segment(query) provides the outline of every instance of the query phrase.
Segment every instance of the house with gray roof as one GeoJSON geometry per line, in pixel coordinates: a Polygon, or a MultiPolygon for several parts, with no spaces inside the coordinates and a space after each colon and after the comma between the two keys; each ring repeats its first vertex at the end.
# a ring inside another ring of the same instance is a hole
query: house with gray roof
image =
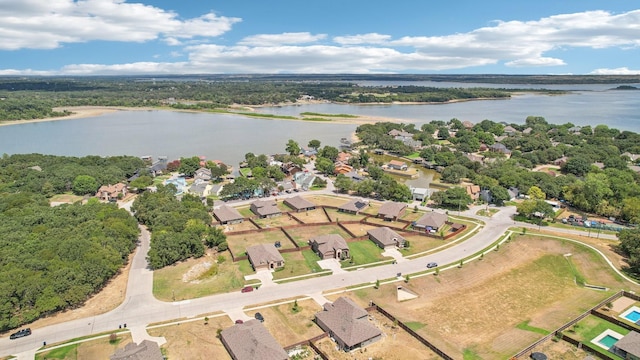
{"type": "Polygon", "coordinates": [[[342,205],[338,208],[338,211],[346,212],[350,213],[357,214],[364,209],[370,204],[367,200],[361,199],[355,198],[357,199],[353,199],[347,203],[342,205]]]}
{"type": "Polygon", "coordinates": [[[640,333],[635,331],[631,331],[625,336],[614,344],[612,349],[610,350],[624,359],[630,359],[635,360],[640,359],[640,333]]]}
{"type": "Polygon", "coordinates": [[[255,270],[266,269],[275,269],[284,267],[284,259],[273,244],[257,244],[246,249],[249,261],[255,270]]]}
{"type": "Polygon", "coordinates": [[[408,205],[405,203],[388,201],[382,204],[378,212],[378,217],[382,218],[387,221],[394,221],[398,219],[403,216],[406,210],[408,205]]]}
{"type": "Polygon", "coordinates": [[[211,188],[210,184],[204,180],[198,179],[189,187],[188,192],[195,195],[199,196],[200,198],[204,198],[209,195],[209,191],[211,188]]]}
{"type": "Polygon", "coordinates": [[[200,167],[202,168],[197,169],[194,174],[194,179],[197,180],[210,181],[212,178],[212,173],[210,169],[204,167],[200,167]]]}
{"type": "Polygon", "coordinates": [[[413,223],[413,227],[420,229],[430,230],[437,231],[446,223],[448,216],[445,214],[433,211],[425,214],[419,219],[413,223]]]}
{"type": "Polygon", "coordinates": [[[236,209],[226,205],[223,205],[215,209],[214,207],[213,214],[218,221],[222,224],[235,224],[243,222],[243,217],[236,209]]]}
{"type": "Polygon", "coordinates": [[[266,218],[273,217],[281,215],[281,210],[277,206],[276,202],[273,200],[257,200],[251,204],[250,208],[252,212],[262,218],[266,218]]]}
{"type": "Polygon", "coordinates": [[[404,247],[405,243],[405,238],[404,238],[393,230],[387,227],[378,227],[367,231],[370,240],[380,247],[384,249],[388,247],[392,248],[395,247],[404,247]]]}
{"type": "Polygon", "coordinates": [[[489,147],[489,151],[502,153],[503,154],[509,156],[511,155],[511,150],[508,149],[504,144],[500,143],[494,143],[489,147]]]}
{"type": "Polygon", "coordinates": [[[317,324],[333,338],[338,346],[345,351],[349,351],[366,346],[382,338],[382,332],[369,321],[367,311],[356,304],[350,299],[346,297],[341,297],[332,303],[328,303],[323,306],[323,311],[316,313],[315,318],[317,324]]]}
{"type": "Polygon", "coordinates": [[[314,252],[322,259],[327,259],[334,258],[340,260],[344,260],[350,258],[350,252],[346,240],[337,234],[330,234],[326,235],[320,235],[309,240],[309,244],[314,252]]]}
{"type": "Polygon", "coordinates": [[[252,319],[240,324],[236,324],[224,330],[220,333],[220,339],[233,360],[253,360],[257,359],[264,360],[285,360],[289,358],[288,355],[282,347],[269,332],[259,320],[252,319]]]}
{"type": "Polygon", "coordinates": [[[316,208],[315,204],[299,196],[295,196],[295,197],[285,199],[283,203],[294,210],[294,211],[299,212],[305,211],[312,210],[316,208]]]}
{"type": "Polygon", "coordinates": [[[135,343],[128,343],[125,347],[121,349],[117,349],[114,354],[109,357],[110,360],[163,360],[164,358],[157,343],[149,340],[143,340],[140,344],[136,345],[135,343]]]}

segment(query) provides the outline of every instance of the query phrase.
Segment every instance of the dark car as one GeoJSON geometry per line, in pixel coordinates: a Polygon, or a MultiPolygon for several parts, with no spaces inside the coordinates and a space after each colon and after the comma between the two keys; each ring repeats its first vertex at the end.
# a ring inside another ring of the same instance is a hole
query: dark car
{"type": "Polygon", "coordinates": [[[27,328],[23,329],[10,335],[10,339],[16,339],[31,335],[31,330],[30,328],[27,328]]]}
{"type": "Polygon", "coordinates": [[[235,324],[243,324],[243,320],[239,319],[235,321],[235,324]]]}
{"type": "Polygon", "coordinates": [[[439,265],[435,262],[431,262],[427,264],[427,268],[434,268],[438,266],[439,265]]]}
{"type": "Polygon", "coordinates": [[[241,292],[243,293],[250,292],[251,292],[255,289],[251,286],[247,286],[243,288],[242,288],[241,292]]]}
{"type": "Polygon", "coordinates": [[[264,318],[261,313],[258,312],[254,315],[255,319],[256,319],[260,321],[260,322],[264,322],[264,318]]]}

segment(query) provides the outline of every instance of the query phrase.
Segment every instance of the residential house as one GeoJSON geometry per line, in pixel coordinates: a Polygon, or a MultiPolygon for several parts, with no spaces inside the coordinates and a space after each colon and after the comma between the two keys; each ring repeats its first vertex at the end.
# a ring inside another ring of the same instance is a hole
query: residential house
{"type": "Polygon", "coordinates": [[[160,156],[157,161],[153,162],[149,169],[152,176],[156,176],[161,175],[165,172],[166,172],[168,163],[168,158],[165,156],[160,156]]]}
{"type": "Polygon", "coordinates": [[[411,188],[412,196],[413,200],[416,201],[425,201],[429,196],[429,189],[427,188],[411,188]]]}
{"type": "Polygon", "coordinates": [[[211,184],[203,180],[199,179],[198,179],[189,187],[188,192],[195,195],[199,196],[201,198],[206,198],[209,194],[209,192],[211,188],[211,184]]]}
{"type": "Polygon", "coordinates": [[[498,152],[503,154],[507,156],[508,158],[511,154],[511,152],[504,144],[500,143],[495,143],[489,147],[489,150],[493,152],[498,152]]]}
{"type": "Polygon", "coordinates": [[[194,180],[210,181],[212,178],[212,173],[210,169],[204,167],[200,167],[202,168],[197,169],[194,174],[194,180]]]}
{"type": "Polygon", "coordinates": [[[514,128],[511,126],[505,126],[503,130],[504,134],[508,136],[514,136],[518,131],[514,128]]]}
{"type": "Polygon", "coordinates": [[[296,196],[292,198],[288,198],[284,200],[284,204],[288,206],[297,212],[312,210],[316,208],[315,204],[299,196],[296,196]]]}
{"type": "Polygon", "coordinates": [[[235,224],[243,222],[244,218],[235,208],[225,205],[223,205],[217,208],[214,208],[213,213],[214,217],[222,224],[235,224]]]}
{"type": "Polygon", "coordinates": [[[479,151],[482,152],[486,151],[488,150],[488,146],[486,144],[482,143],[480,145],[479,151]]]}
{"type": "Polygon", "coordinates": [[[118,349],[108,358],[111,360],[163,360],[164,358],[157,343],[149,340],[143,340],[139,345],[132,342],[127,344],[124,348],[118,349]]]}
{"type": "Polygon", "coordinates": [[[383,249],[387,248],[400,247],[404,247],[405,243],[405,239],[393,230],[387,227],[378,227],[367,231],[370,240],[383,249]]]}
{"type": "Polygon", "coordinates": [[[100,200],[114,202],[126,196],[127,192],[127,185],[123,183],[118,183],[113,185],[104,185],[99,188],[95,196],[99,198],[100,200]]]}
{"type": "Polygon", "coordinates": [[[529,127],[525,129],[525,131],[524,129],[522,133],[526,135],[532,134],[530,133],[534,130],[530,127],[529,127]]]}
{"type": "Polygon", "coordinates": [[[402,216],[403,216],[406,210],[408,205],[406,203],[394,202],[389,201],[382,204],[378,212],[378,217],[382,218],[387,221],[394,221],[398,220],[402,216]]]}
{"type": "Polygon", "coordinates": [[[284,180],[286,181],[279,182],[275,185],[277,185],[278,192],[282,192],[291,193],[295,188],[296,190],[296,185],[294,182],[284,180]]]}
{"type": "Polygon", "coordinates": [[[336,162],[339,162],[348,163],[348,162],[353,156],[353,154],[346,152],[339,152],[336,158],[336,162]]]}
{"type": "Polygon", "coordinates": [[[427,231],[438,231],[446,222],[448,218],[446,214],[440,213],[434,211],[425,214],[419,219],[413,223],[413,227],[421,229],[425,229],[427,231]]]}
{"type": "Polygon", "coordinates": [[[332,303],[328,303],[323,306],[323,311],[316,313],[315,318],[316,322],[321,329],[327,332],[332,339],[334,339],[339,348],[345,351],[349,351],[366,346],[382,338],[382,332],[369,321],[367,311],[360,307],[347,297],[341,297],[332,303]]]}
{"type": "Polygon", "coordinates": [[[255,201],[251,204],[250,209],[253,213],[263,218],[275,217],[281,215],[281,210],[277,206],[276,202],[273,200],[268,200],[259,200],[255,201]]]}
{"type": "Polygon", "coordinates": [[[520,197],[520,192],[518,188],[516,187],[510,187],[507,191],[511,201],[520,197]]]}
{"type": "Polygon", "coordinates": [[[341,162],[336,162],[334,165],[334,175],[345,174],[353,171],[354,169],[353,167],[345,163],[341,162]]]}
{"type": "Polygon", "coordinates": [[[564,156],[561,157],[553,161],[553,164],[557,166],[562,166],[566,164],[568,160],[568,157],[564,156]]]}
{"type": "Polygon", "coordinates": [[[393,129],[387,133],[391,136],[396,140],[399,140],[403,141],[407,139],[411,139],[413,138],[413,134],[408,132],[394,129],[393,129]]]}
{"type": "Polygon", "coordinates": [[[296,185],[296,188],[298,188],[304,191],[308,190],[312,187],[314,182],[315,182],[316,176],[308,172],[304,171],[300,172],[299,172],[294,175],[294,181],[296,185]]]}
{"type": "Polygon", "coordinates": [[[581,133],[582,127],[578,126],[575,126],[568,129],[566,130],[570,133],[575,134],[581,133]]]}
{"type": "Polygon", "coordinates": [[[287,162],[287,163],[282,164],[281,169],[285,175],[289,176],[293,176],[297,173],[303,171],[301,167],[291,162],[287,162]]]}
{"type": "Polygon", "coordinates": [[[615,343],[610,351],[616,354],[622,358],[626,360],[640,360],[640,333],[635,331],[631,331],[626,335],[615,343]]]}
{"type": "Polygon", "coordinates": [[[249,261],[255,270],[266,269],[275,269],[284,267],[284,259],[273,244],[257,244],[246,249],[249,261]]]}
{"type": "Polygon", "coordinates": [[[364,176],[360,174],[356,171],[355,170],[344,174],[342,174],[353,181],[358,182],[364,180],[364,176]]]}
{"type": "Polygon", "coordinates": [[[224,346],[233,360],[253,360],[257,359],[264,360],[285,360],[289,359],[288,355],[282,347],[268,331],[261,322],[255,319],[251,319],[242,323],[236,324],[220,332],[220,338],[224,346]]]}
{"type": "Polygon", "coordinates": [[[309,240],[309,244],[314,252],[322,259],[327,259],[334,258],[340,260],[344,260],[350,258],[350,252],[346,241],[339,234],[330,234],[326,235],[320,235],[309,240]]]}
{"type": "Polygon", "coordinates": [[[168,179],[164,181],[164,185],[167,186],[167,185],[171,185],[175,186],[176,190],[176,195],[181,195],[186,192],[187,188],[186,178],[178,176],[174,176],[174,177],[168,179]]]}
{"type": "Polygon", "coordinates": [[[209,194],[211,195],[220,196],[221,193],[224,186],[224,184],[213,184],[210,190],[209,194]]]}
{"type": "Polygon", "coordinates": [[[472,122],[468,121],[463,121],[462,124],[463,125],[465,129],[471,129],[475,126],[474,125],[472,122]]]}
{"type": "Polygon", "coordinates": [[[466,158],[472,162],[478,162],[481,164],[485,163],[484,162],[484,156],[475,154],[468,153],[464,155],[466,158]]]}
{"type": "Polygon", "coordinates": [[[409,168],[408,167],[407,164],[401,161],[397,160],[391,160],[387,165],[388,168],[396,170],[405,171],[409,168]]]}
{"type": "Polygon", "coordinates": [[[470,196],[473,201],[478,200],[480,193],[481,189],[480,186],[476,185],[470,185],[466,186],[466,193],[470,196]]]}
{"type": "Polygon", "coordinates": [[[631,161],[635,163],[636,162],[640,159],[640,155],[636,154],[633,154],[629,152],[624,152],[626,153],[621,154],[621,156],[627,156],[630,160],[631,161]]]}
{"type": "Polygon", "coordinates": [[[311,158],[317,155],[318,151],[316,149],[308,147],[301,147],[301,153],[303,156],[311,158]]]}
{"type": "Polygon", "coordinates": [[[357,199],[353,199],[347,203],[342,205],[338,207],[338,211],[340,211],[350,213],[357,214],[364,209],[369,205],[369,202],[366,200],[355,198],[357,199]]]}

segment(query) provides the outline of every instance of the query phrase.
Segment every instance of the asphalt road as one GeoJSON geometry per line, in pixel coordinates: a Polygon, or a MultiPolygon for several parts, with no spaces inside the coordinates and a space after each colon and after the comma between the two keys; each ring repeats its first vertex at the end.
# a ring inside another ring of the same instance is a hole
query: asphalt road
{"type": "MultiPolygon", "coordinates": [[[[374,283],[378,279],[385,279],[393,277],[398,273],[409,274],[425,270],[427,262],[436,262],[441,265],[456,264],[462,259],[486,248],[503,235],[508,228],[515,226],[522,227],[521,223],[515,224],[512,218],[516,207],[501,208],[499,212],[491,218],[474,216],[478,207],[462,213],[462,215],[482,219],[486,224],[477,234],[457,245],[423,257],[394,264],[385,265],[348,272],[271,286],[247,293],[234,292],[171,303],[162,302],[154,298],[152,294],[153,272],[147,268],[146,257],[149,246],[150,233],[142,226],[140,239],[129,277],[125,302],[114,310],[101,315],[35,329],[32,335],[18,340],[9,340],[8,336],[0,340],[0,357],[30,351],[39,348],[45,341],[50,344],[99,333],[117,330],[119,326],[125,324],[129,327],[144,327],[148,324],[175,319],[188,318],[221,310],[226,311],[256,304],[304,295],[308,295],[338,288],[366,283],[374,283]]],[[[558,229],[559,232],[572,232],[572,230],[558,229]]],[[[279,197],[288,197],[298,195],[294,193],[279,197]]],[[[238,201],[233,205],[240,205],[245,201],[238,201]]],[[[320,192],[331,193],[328,189],[320,192]]]]}

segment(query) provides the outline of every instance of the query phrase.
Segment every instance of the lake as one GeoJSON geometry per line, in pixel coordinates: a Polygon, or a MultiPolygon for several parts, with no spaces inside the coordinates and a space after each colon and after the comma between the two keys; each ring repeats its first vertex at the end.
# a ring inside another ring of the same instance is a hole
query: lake
{"type": "MultiPolygon", "coordinates": [[[[150,155],[154,157],[164,155],[172,159],[204,154],[208,159],[218,159],[233,165],[242,160],[247,152],[258,154],[282,153],[289,138],[304,146],[312,139],[318,139],[325,145],[338,146],[340,137],[349,137],[357,125],[247,118],[233,115],[160,111],[120,111],[91,118],[22,124],[0,127],[0,154],[33,153],[78,156],[93,154],[103,156],[128,154],[137,156],[150,155]]],[[[592,125],[603,124],[622,130],[640,132],[640,91],[615,91],[607,90],[618,85],[550,85],[540,87],[551,89],[581,89],[573,93],[553,96],[534,94],[517,95],[507,100],[472,101],[448,104],[424,105],[357,105],[315,104],[260,108],[261,112],[283,115],[298,115],[302,112],[341,113],[392,118],[420,125],[436,119],[446,121],[452,118],[477,122],[487,119],[499,122],[522,123],[528,115],[544,116],[550,123],[561,124],[570,122],[576,125],[592,125]]],[[[525,88],[531,85],[488,85],[498,87],[525,88]]],[[[470,84],[486,87],[486,84],[470,84]]],[[[441,82],[434,85],[444,87],[441,82]]],[[[469,84],[455,84],[461,87],[469,84]]]]}

